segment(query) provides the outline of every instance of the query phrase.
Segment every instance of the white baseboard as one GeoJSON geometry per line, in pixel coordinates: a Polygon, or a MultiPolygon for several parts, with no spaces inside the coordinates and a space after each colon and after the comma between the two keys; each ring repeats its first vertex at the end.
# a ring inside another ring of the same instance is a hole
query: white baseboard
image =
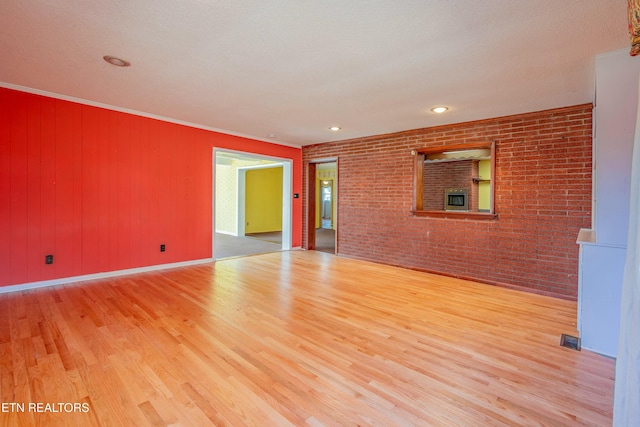
{"type": "Polygon", "coordinates": [[[215,233],[238,237],[238,234],[233,232],[224,231],[220,230],[216,230],[215,233]]]}
{"type": "Polygon", "coordinates": [[[149,272],[168,269],[195,265],[214,262],[212,258],[203,259],[149,266],[113,271],[90,274],[42,281],[4,286],[0,286],[0,294],[4,293],[21,291],[64,284],[80,282],[85,281],[102,279],[140,273],[149,272]]]}

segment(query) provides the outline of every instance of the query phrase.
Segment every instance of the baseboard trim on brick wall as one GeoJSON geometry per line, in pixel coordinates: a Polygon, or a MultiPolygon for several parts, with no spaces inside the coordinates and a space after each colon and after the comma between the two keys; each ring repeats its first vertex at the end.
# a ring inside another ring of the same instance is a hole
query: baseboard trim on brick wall
{"type": "Polygon", "coordinates": [[[395,267],[431,274],[476,282],[488,285],[529,293],[560,299],[571,301],[577,301],[577,299],[570,296],[559,293],[522,286],[515,285],[503,282],[496,282],[474,277],[454,274],[421,268],[402,265],[385,263],[378,260],[355,256],[340,254],[339,256],[352,259],[380,264],[389,265],[395,267]]]}
{"type": "Polygon", "coordinates": [[[22,291],[40,288],[80,282],[128,275],[140,273],[149,272],[189,266],[213,262],[213,258],[202,259],[165,264],[141,267],[121,270],[68,277],[28,283],[11,285],[4,286],[0,287],[0,294],[5,293],[22,291]]]}

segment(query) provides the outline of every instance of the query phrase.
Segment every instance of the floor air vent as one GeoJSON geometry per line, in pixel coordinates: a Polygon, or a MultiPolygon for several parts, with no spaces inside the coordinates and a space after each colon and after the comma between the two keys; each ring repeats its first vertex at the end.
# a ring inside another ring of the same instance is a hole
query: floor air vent
{"type": "Polygon", "coordinates": [[[565,334],[561,335],[560,345],[567,348],[580,351],[581,349],[581,341],[579,337],[577,337],[565,334]]]}

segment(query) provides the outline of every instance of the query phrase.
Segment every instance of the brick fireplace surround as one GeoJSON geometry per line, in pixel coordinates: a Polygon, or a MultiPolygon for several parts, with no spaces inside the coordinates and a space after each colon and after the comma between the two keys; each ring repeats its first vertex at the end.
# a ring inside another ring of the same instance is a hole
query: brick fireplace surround
{"type": "MultiPolygon", "coordinates": [[[[338,158],[338,255],[476,280],[487,283],[573,300],[577,299],[578,249],[576,238],[580,229],[591,227],[592,181],[592,104],[557,109],[465,123],[441,126],[303,147],[305,175],[303,200],[306,213],[307,166],[310,160],[338,158]],[[490,220],[417,217],[411,214],[413,195],[413,160],[411,150],[427,147],[496,140],[495,210],[499,218],[490,220]]],[[[307,232],[306,220],[303,224],[303,237],[307,232]]]]}

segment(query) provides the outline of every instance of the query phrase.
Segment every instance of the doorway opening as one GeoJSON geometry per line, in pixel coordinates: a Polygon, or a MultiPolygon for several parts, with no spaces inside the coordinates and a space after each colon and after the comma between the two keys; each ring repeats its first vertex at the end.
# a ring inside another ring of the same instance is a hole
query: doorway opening
{"type": "Polygon", "coordinates": [[[319,213],[320,215],[320,229],[333,229],[333,180],[322,180],[321,184],[319,213]]]}
{"type": "Polygon", "coordinates": [[[336,158],[322,161],[313,161],[309,163],[308,176],[308,190],[307,194],[308,200],[307,231],[307,249],[337,254],[337,234],[338,223],[337,219],[338,205],[338,171],[336,158]]]}
{"type": "Polygon", "coordinates": [[[246,256],[291,249],[292,209],[291,197],[292,191],[292,160],[214,148],[213,169],[214,188],[213,203],[213,260],[242,256],[246,256]]]}

